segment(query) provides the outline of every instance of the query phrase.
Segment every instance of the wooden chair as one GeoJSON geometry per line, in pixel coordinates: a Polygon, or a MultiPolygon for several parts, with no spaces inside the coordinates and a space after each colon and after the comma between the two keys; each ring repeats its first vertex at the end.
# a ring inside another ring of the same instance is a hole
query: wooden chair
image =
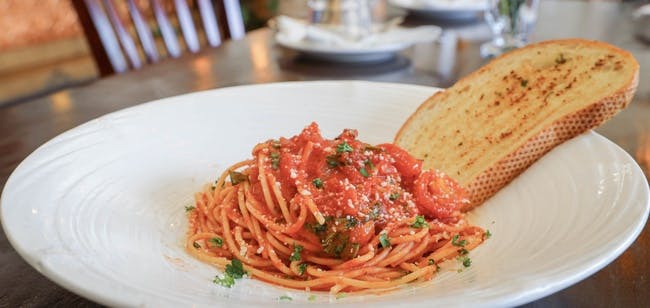
{"type": "Polygon", "coordinates": [[[151,12],[144,12],[137,4],[135,0],[88,0],[71,0],[74,6],[96,62],[101,76],[125,72],[131,69],[137,69],[143,66],[143,62],[154,63],[165,57],[178,57],[185,51],[196,53],[206,44],[213,47],[220,45],[223,39],[239,39],[245,35],[245,30],[239,0],[196,0],[173,0],[173,8],[168,1],[163,3],[159,0],[150,0],[144,3],[149,5],[151,12]],[[126,6],[131,21],[123,20],[116,8],[116,1],[118,5],[126,6]],[[202,28],[196,28],[195,21],[201,19],[202,28]],[[161,40],[163,44],[156,44],[156,36],[161,40]],[[179,42],[178,36],[183,36],[183,42],[179,42]],[[180,27],[179,35],[175,29],[180,27]],[[156,45],[165,45],[161,49],[156,45]]]}

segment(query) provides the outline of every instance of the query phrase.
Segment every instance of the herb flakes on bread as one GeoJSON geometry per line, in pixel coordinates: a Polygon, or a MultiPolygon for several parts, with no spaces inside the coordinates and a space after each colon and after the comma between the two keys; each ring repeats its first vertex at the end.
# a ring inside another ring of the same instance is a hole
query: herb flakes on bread
{"type": "Polygon", "coordinates": [[[567,39],[542,42],[512,51],[493,60],[484,67],[462,79],[451,87],[428,98],[403,125],[396,136],[395,143],[416,157],[424,160],[423,168],[437,168],[457,180],[469,192],[471,204],[464,211],[484,202],[555,146],[602,124],[629,104],[637,87],[639,65],[630,53],[605,43],[578,39],[567,39]]]}

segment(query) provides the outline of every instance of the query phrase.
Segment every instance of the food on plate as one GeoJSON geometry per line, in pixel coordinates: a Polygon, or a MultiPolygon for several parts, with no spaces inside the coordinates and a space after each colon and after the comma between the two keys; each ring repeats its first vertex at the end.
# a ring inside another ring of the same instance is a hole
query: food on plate
{"type": "Polygon", "coordinates": [[[469,251],[481,243],[488,234],[478,227],[469,224],[461,210],[468,200],[465,192],[453,179],[434,169],[423,170],[421,162],[393,144],[371,145],[358,140],[356,130],[346,129],[335,139],[322,138],[318,125],[313,123],[296,136],[262,142],[252,149],[252,158],[235,164],[226,170],[214,184],[209,184],[196,194],[194,206],[187,208],[189,224],[186,246],[188,252],[199,259],[225,269],[224,274],[215,277],[215,283],[231,288],[238,279],[246,275],[281,286],[298,289],[327,291],[334,293],[395,288],[408,282],[429,280],[436,274],[439,263],[456,258],[460,268],[471,266],[469,251]]]}
{"type": "Polygon", "coordinates": [[[605,43],[578,39],[568,39],[543,42],[509,52],[459,81],[453,86],[430,97],[407,120],[396,135],[394,143],[422,161],[424,169],[435,167],[456,180],[468,192],[470,201],[462,210],[467,210],[484,202],[546,153],[561,143],[601,124],[627,106],[632,99],[638,83],[639,65],[630,53],[605,43]]]}

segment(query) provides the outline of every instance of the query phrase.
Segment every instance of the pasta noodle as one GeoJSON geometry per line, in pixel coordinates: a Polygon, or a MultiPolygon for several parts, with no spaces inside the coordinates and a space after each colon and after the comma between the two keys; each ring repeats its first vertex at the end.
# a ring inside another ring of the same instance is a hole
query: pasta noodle
{"type": "Polygon", "coordinates": [[[322,138],[317,124],[313,123],[296,136],[263,142],[253,148],[253,158],[235,164],[222,173],[215,183],[205,185],[202,191],[195,194],[195,203],[188,213],[189,227],[186,244],[187,251],[196,258],[221,268],[228,266],[234,259],[239,260],[249,276],[277,285],[297,289],[328,291],[332,293],[391,289],[409,282],[430,280],[436,273],[440,262],[456,258],[466,258],[464,264],[468,267],[466,254],[485,239],[483,229],[469,224],[460,210],[466,200],[464,191],[449,177],[436,171],[422,171],[421,162],[391,143],[374,146],[358,141],[356,131],[348,129],[332,141],[322,138]]]}

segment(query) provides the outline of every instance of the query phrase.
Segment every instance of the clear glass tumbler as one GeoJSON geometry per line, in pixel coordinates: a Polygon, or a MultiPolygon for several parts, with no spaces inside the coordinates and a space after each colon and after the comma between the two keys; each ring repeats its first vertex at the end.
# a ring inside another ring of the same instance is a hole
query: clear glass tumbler
{"type": "Polygon", "coordinates": [[[319,24],[333,26],[338,26],[343,35],[352,40],[359,40],[370,34],[372,25],[372,21],[370,0],[309,0],[308,4],[311,10],[311,16],[310,20],[312,24],[319,24]]]}
{"type": "Polygon", "coordinates": [[[481,46],[481,55],[484,57],[494,57],[510,50],[524,46],[537,18],[537,8],[540,0],[487,0],[489,5],[485,13],[485,19],[493,33],[493,39],[485,43],[481,46]]]}

